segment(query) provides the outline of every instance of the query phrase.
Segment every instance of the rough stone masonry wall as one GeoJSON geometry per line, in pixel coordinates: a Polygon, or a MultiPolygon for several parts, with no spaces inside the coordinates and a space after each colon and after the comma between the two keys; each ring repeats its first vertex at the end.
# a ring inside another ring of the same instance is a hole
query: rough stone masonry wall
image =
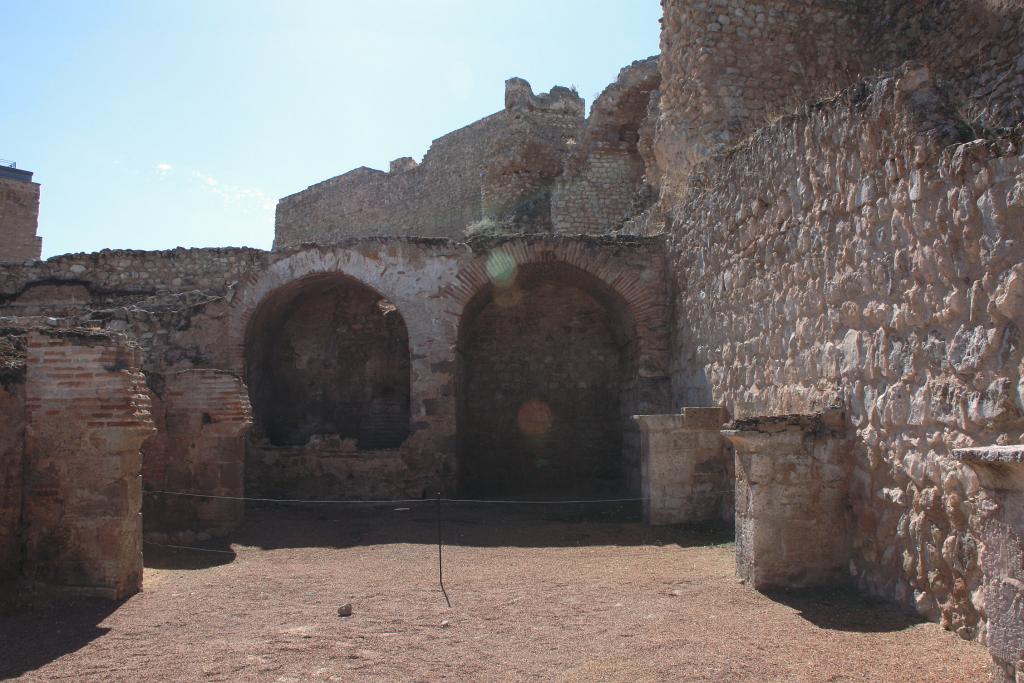
{"type": "Polygon", "coordinates": [[[624,68],[613,83],[595,100],[583,134],[565,164],[565,170],[556,183],[551,202],[551,219],[556,232],[571,234],[607,233],[619,229],[630,213],[646,207],[655,195],[650,183],[654,182],[655,169],[648,169],[640,149],[641,129],[647,121],[652,96],[661,82],[657,58],[649,58],[624,68]]]}
{"type": "Polygon", "coordinates": [[[656,157],[662,172],[662,189],[670,194],[683,192],[690,169],[718,146],[733,144],[773,115],[792,110],[817,95],[829,93],[850,82],[862,71],[858,41],[863,18],[856,10],[858,3],[827,0],[764,0],[752,3],[745,0],[663,0],[660,115],[656,133],[656,157]]]}
{"type": "Polygon", "coordinates": [[[36,236],[38,221],[40,185],[31,181],[31,174],[25,174],[28,179],[0,177],[0,263],[14,263],[38,260],[41,254],[41,238],[36,236]]]}
{"type": "Polygon", "coordinates": [[[142,587],[141,531],[141,444],[153,431],[148,393],[139,366],[141,358],[138,347],[122,336],[87,330],[37,330],[29,333],[26,390],[26,478],[24,490],[23,523],[25,531],[24,573],[29,579],[68,588],[80,593],[118,599],[134,593],[142,587]]]}
{"type": "Polygon", "coordinates": [[[733,144],[778,116],[827,97],[867,75],[886,73],[908,60],[928,68],[964,120],[982,134],[987,127],[1013,125],[1024,108],[1024,63],[1021,58],[1023,3],[1018,0],[764,0],[754,3],[743,0],[663,0],[660,115],[656,133],[656,158],[663,173],[662,190],[681,198],[691,168],[715,149],[733,144]]]}
{"type": "Polygon", "coordinates": [[[216,366],[227,311],[241,280],[265,264],[268,253],[253,249],[176,249],[156,252],[132,251],[104,251],[96,253],[66,255],[27,265],[13,265],[0,268],[0,316],[47,317],[65,318],[72,324],[91,324],[113,332],[124,332],[139,341],[144,351],[144,367],[147,372],[167,372],[173,369],[216,366]]]}
{"type": "Polygon", "coordinates": [[[506,109],[435,140],[419,166],[406,159],[395,160],[389,173],[363,167],[317,184],[280,200],[277,210],[274,249],[308,243],[333,244],[349,238],[390,235],[464,238],[467,227],[486,218],[529,225],[551,221],[548,197],[553,178],[559,174],[570,140],[574,140],[583,124],[583,101],[567,88],[554,88],[550,94],[535,95],[523,79],[511,79],[506,85],[506,109]]]}
{"type": "Polygon", "coordinates": [[[676,397],[681,403],[722,402],[736,415],[811,412],[835,403],[847,409],[856,433],[852,490],[855,520],[851,573],[863,589],[911,605],[966,637],[976,636],[984,607],[980,600],[975,523],[979,500],[978,480],[948,457],[955,446],[1018,443],[1023,436],[1021,327],[1024,323],[1024,239],[1024,171],[1020,135],[958,144],[961,125],[922,69],[860,89],[762,131],[744,145],[703,164],[689,179],[689,200],[672,207],[674,228],[668,242],[677,286],[676,397]]]}

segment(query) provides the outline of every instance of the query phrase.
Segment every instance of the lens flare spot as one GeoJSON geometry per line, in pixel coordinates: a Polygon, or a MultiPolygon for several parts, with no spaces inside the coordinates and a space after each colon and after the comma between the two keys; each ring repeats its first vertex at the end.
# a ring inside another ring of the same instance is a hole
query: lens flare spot
{"type": "Polygon", "coordinates": [[[545,435],[551,428],[553,421],[553,415],[549,406],[541,400],[531,400],[522,404],[517,413],[517,424],[521,432],[528,436],[537,437],[545,435]]]}
{"type": "Polygon", "coordinates": [[[514,285],[508,287],[500,288],[495,291],[494,298],[494,303],[498,306],[503,308],[514,307],[520,303],[523,295],[521,289],[514,285]]]}
{"type": "Polygon", "coordinates": [[[489,254],[486,264],[486,269],[488,276],[495,285],[499,287],[505,287],[510,285],[514,282],[517,271],[517,265],[513,256],[506,251],[496,250],[489,254]]]}

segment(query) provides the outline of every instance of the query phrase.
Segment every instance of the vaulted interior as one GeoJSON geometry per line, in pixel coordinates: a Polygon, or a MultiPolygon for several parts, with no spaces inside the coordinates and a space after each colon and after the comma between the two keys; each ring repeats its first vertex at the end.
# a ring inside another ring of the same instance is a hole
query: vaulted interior
{"type": "Polygon", "coordinates": [[[409,432],[410,364],[408,333],[402,316],[391,302],[362,283],[338,273],[303,278],[272,293],[256,312],[249,325],[246,352],[246,373],[254,414],[254,437],[276,446],[302,446],[315,437],[335,437],[354,441],[358,450],[377,450],[399,447],[409,432]]]}
{"type": "Polygon", "coordinates": [[[555,263],[515,266],[511,263],[499,267],[493,283],[469,302],[459,332],[458,425],[459,491],[470,496],[532,498],[618,494],[627,491],[635,477],[636,459],[627,453],[623,434],[634,406],[635,340],[633,321],[625,302],[598,279],[570,265],[555,263]]]}

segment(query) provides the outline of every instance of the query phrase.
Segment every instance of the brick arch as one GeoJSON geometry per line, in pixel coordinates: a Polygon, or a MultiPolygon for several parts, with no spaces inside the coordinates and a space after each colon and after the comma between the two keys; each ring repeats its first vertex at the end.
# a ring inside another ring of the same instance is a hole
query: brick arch
{"type": "MultiPolygon", "coordinates": [[[[240,284],[231,308],[227,340],[231,370],[243,373],[248,330],[253,317],[264,303],[279,290],[318,275],[340,275],[371,289],[394,304],[408,325],[411,318],[405,314],[410,302],[400,291],[396,277],[388,273],[391,262],[375,254],[353,249],[334,249],[312,248],[293,253],[271,264],[265,269],[252,275],[240,284]]],[[[424,330],[416,329],[411,324],[408,330],[410,337],[424,334],[424,330]]]]}
{"type": "Polygon", "coordinates": [[[497,250],[506,254],[519,266],[540,265],[563,265],[581,272],[598,282],[621,301],[631,317],[637,346],[638,376],[645,378],[663,378],[668,376],[668,329],[667,292],[663,277],[650,275],[646,269],[608,244],[563,238],[555,240],[515,240],[498,244],[486,253],[478,256],[458,272],[453,283],[445,289],[444,295],[452,301],[451,309],[457,311],[460,319],[464,318],[475,300],[493,285],[487,269],[488,258],[497,250]]]}

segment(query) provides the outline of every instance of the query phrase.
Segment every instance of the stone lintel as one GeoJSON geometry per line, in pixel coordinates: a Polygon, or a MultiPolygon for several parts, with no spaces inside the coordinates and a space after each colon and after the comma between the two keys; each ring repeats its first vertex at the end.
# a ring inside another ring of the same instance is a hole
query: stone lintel
{"type": "Polygon", "coordinates": [[[635,415],[631,417],[644,432],[681,431],[704,430],[719,430],[724,423],[726,413],[722,407],[686,407],[678,414],[646,415],[635,415]]]}
{"type": "Polygon", "coordinates": [[[996,490],[1024,492],[1024,445],[1008,445],[957,449],[953,451],[954,457],[962,463],[971,466],[978,475],[984,487],[996,490]]]}

